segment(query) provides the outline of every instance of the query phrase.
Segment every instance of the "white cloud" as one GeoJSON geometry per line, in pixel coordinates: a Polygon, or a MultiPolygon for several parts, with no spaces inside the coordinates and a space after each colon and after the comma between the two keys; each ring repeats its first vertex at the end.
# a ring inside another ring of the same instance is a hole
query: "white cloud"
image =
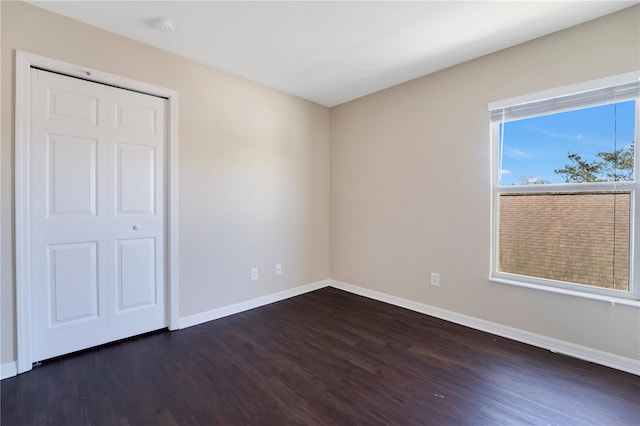
{"type": "Polygon", "coordinates": [[[500,174],[503,175],[507,174],[511,174],[511,171],[506,169],[502,169],[501,171],[500,169],[500,174]]]}
{"type": "Polygon", "coordinates": [[[583,134],[580,133],[576,135],[572,134],[557,132],[550,131],[548,130],[530,126],[526,126],[529,128],[544,135],[555,139],[566,140],[579,140],[583,138],[583,134]]]}
{"type": "Polygon", "coordinates": [[[505,148],[504,151],[504,155],[511,158],[535,158],[534,154],[528,151],[511,148],[505,148]]]}

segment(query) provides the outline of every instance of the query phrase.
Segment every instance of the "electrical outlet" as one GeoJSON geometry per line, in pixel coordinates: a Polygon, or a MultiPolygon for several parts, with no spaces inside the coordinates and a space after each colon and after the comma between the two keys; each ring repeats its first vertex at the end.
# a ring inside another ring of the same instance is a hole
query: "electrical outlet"
{"type": "Polygon", "coordinates": [[[440,274],[432,272],[431,275],[431,286],[438,287],[440,286],[440,274]]]}
{"type": "Polygon", "coordinates": [[[280,264],[276,264],[275,269],[276,276],[277,275],[282,275],[282,265],[280,264]]]}
{"type": "Polygon", "coordinates": [[[259,277],[258,272],[258,268],[254,267],[255,268],[251,268],[251,280],[253,281],[258,280],[259,277]]]}

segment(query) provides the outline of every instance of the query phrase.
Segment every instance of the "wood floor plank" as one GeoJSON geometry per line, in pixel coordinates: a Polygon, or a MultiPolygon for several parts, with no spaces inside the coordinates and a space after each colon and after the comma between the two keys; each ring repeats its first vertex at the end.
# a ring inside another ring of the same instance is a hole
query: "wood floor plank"
{"type": "Polygon", "coordinates": [[[176,332],[158,332],[48,361],[30,372],[0,382],[2,425],[313,425],[385,424],[402,425],[640,425],[640,377],[560,355],[328,287],[308,294],[176,332]]]}

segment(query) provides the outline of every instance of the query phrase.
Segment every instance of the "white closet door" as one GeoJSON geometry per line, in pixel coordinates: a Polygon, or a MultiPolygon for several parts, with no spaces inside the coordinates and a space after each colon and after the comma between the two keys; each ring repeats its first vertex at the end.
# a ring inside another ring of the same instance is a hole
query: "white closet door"
{"type": "Polygon", "coordinates": [[[166,326],[164,303],[164,150],[164,100],[49,72],[32,69],[30,148],[31,233],[30,238],[31,262],[32,359],[36,361],[60,355],[166,326]]]}
{"type": "Polygon", "coordinates": [[[121,89],[110,88],[107,114],[108,128],[107,136],[109,177],[108,234],[107,272],[110,292],[110,339],[114,340],[154,330],[166,326],[164,271],[164,192],[165,106],[166,100],[121,89]]]}

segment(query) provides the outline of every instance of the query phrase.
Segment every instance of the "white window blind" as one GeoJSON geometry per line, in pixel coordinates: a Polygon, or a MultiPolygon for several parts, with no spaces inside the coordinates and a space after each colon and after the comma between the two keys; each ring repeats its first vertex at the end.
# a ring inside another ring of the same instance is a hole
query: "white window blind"
{"type": "Polygon", "coordinates": [[[490,104],[491,122],[503,122],[565,111],[574,109],[619,102],[636,98],[640,95],[640,81],[637,80],[632,82],[611,87],[607,87],[573,94],[506,106],[492,109],[490,104]]]}

